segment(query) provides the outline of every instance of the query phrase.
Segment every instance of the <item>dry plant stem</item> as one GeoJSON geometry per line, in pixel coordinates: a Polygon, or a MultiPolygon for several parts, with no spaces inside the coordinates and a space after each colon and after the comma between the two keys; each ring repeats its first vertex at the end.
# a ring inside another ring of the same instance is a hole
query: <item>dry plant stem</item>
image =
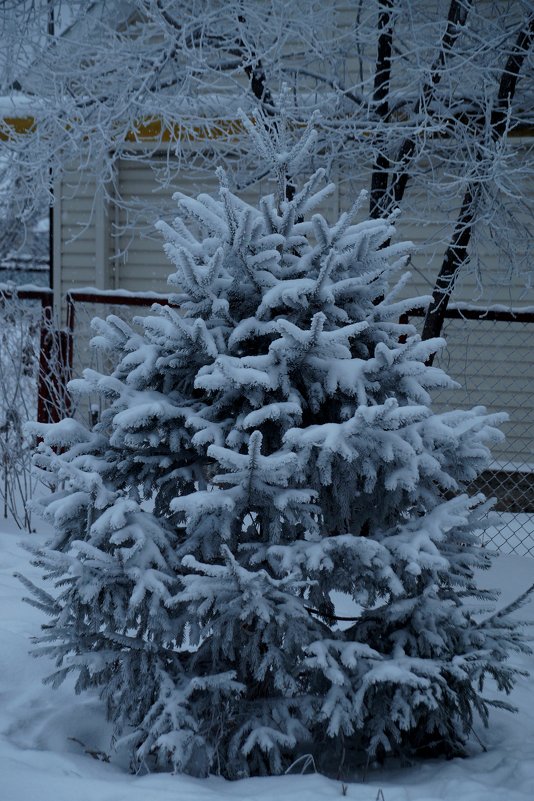
{"type": "MultiPolygon", "coordinates": [[[[40,307],[20,297],[14,286],[0,293],[0,466],[3,474],[0,479],[0,495],[4,517],[11,517],[19,528],[31,532],[32,522],[28,504],[36,492],[38,479],[32,468],[33,442],[24,429],[25,423],[36,420],[38,401],[38,384],[41,332],[43,325],[51,335],[52,320],[40,314],[40,307]]],[[[53,361],[61,357],[59,353],[53,353],[50,365],[47,392],[49,398],[64,397],[64,393],[58,395],[58,382],[63,374],[60,364],[53,361]]],[[[67,409],[63,408],[62,414],[66,417],[67,409]]]]}

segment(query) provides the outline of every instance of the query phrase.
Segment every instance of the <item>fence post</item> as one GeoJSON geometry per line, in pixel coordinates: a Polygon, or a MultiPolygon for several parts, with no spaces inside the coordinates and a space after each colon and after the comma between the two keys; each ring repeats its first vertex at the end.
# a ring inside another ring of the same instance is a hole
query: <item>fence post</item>
{"type": "Polygon", "coordinates": [[[51,296],[43,295],[41,299],[42,307],[38,383],[37,422],[50,423],[57,422],[70,413],[71,407],[71,400],[66,386],[72,374],[72,357],[73,353],[72,328],[61,330],[55,329],[53,323],[53,308],[51,296]]]}
{"type": "Polygon", "coordinates": [[[51,364],[52,342],[51,332],[52,332],[53,313],[51,300],[43,298],[41,302],[42,306],[42,313],[40,335],[39,367],[38,376],[37,411],[37,421],[41,423],[46,423],[51,422],[49,418],[49,412],[52,402],[50,394],[50,383],[48,377],[50,373],[51,364]]]}

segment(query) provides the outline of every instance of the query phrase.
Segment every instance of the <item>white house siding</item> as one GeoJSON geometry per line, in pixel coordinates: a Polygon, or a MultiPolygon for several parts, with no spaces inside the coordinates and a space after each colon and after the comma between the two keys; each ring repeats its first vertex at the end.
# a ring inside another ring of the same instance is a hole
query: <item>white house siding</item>
{"type": "Polygon", "coordinates": [[[66,172],[55,188],[56,197],[54,243],[55,248],[54,259],[54,282],[57,298],[64,295],[67,290],[77,287],[95,285],[97,271],[96,226],[97,215],[95,205],[95,184],[82,171],[73,169],[66,172]]]}
{"type": "Polygon", "coordinates": [[[215,192],[217,185],[216,176],[204,178],[200,187],[198,176],[184,170],[170,180],[166,176],[166,155],[153,157],[152,163],[140,163],[124,160],[118,161],[118,185],[122,204],[112,212],[111,229],[112,267],[112,287],[136,291],[170,291],[167,282],[168,275],[175,270],[163,251],[163,239],[154,226],[159,219],[164,219],[171,223],[176,214],[177,206],[171,195],[178,190],[190,195],[197,195],[200,191],[215,192]]]}
{"type": "MultiPolygon", "coordinates": [[[[161,218],[171,223],[177,213],[177,206],[171,195],[178,190],[193,197],[200,193],[217,194],[218,182],[214,173],[199,174],[183,169],[173,175],[172,180],[166,181],[167,156],[163,153],[145,164],[121,159],[118,164],[118,186],[122,203],[111,214],[111,287],[137,291],[170,291],[167,282],[168,275],[175,270],[163,251],[161,235],[154,228],[155,222],[161,218]]],[[[274,191],[274,187],[263,181],[259,181],[238,194],[242,199],[255,204],[262,195],[274,191]]],[[[322,210],[330,216],[338,213],[339,197],[335,194],[326,201],[322,210]]]]}

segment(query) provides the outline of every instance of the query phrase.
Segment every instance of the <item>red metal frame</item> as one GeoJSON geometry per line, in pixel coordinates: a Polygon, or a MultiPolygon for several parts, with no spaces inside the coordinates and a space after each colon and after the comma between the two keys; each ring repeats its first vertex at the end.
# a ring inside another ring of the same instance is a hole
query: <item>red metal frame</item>
{"type": "Polygon", "coordinates": [[[121,293],[120,290],[113,290],[108,292],[104,292],[100,290],[71,290],[66,294],[67,316],[67,330],[73,334],[76,320],[75,304],[76,302],[96,304],[133,306],[138,307],[148,307],[155,303],[159,303],[163,305],[171,305],[171,298],[167,295],[152,293],[121,293]]]}

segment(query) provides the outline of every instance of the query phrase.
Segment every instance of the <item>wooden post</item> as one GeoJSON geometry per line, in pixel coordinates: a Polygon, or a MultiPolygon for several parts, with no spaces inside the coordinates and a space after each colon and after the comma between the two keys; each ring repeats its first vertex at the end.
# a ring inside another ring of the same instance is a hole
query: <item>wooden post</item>
{"type": "Polygon", "coordinates": [[[38,383],[37,422],[56,423],[71,412],[71,401],[67,388],[67,384],[72,374],[73,342],[72,337],[72,329],[58,330],[54,328],[52,298],[42,296],[42,307],[38,383]]]}

